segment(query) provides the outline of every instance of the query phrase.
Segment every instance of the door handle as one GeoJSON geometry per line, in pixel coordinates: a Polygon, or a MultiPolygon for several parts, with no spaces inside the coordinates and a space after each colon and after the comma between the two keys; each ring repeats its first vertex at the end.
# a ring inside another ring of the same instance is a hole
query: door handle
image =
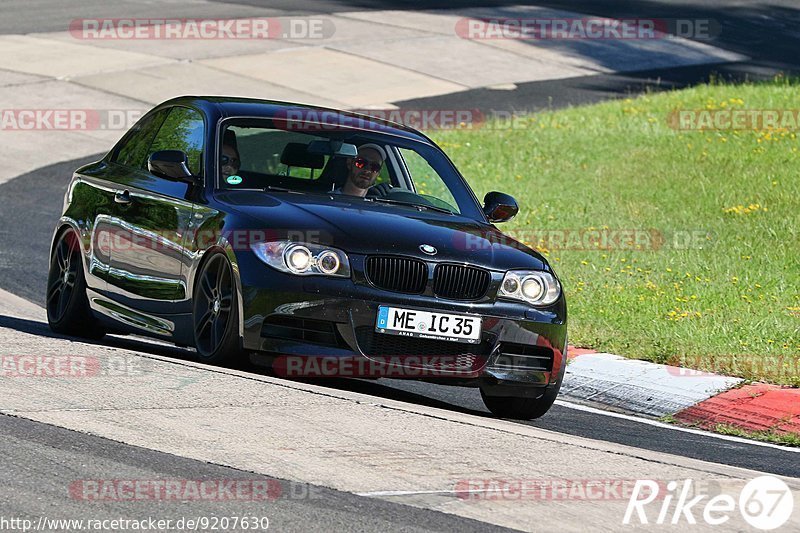
{"type": "Polygon", "coordinates": [[[123,191],[117,191],[114,196],[114,200],[117,204],[121,204],[126,205],[131,203],[132,201],[129,190],[125,190],[123,191]]]}

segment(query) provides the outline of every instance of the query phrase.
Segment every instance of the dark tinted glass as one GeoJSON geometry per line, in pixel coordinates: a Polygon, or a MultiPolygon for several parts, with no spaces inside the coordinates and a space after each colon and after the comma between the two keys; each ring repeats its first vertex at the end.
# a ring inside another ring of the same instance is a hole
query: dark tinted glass
{"type": "Polygon", "coordinates": [[[132,127],[131,133],[125,139],[122,145],[117,149],[112,157],[112,161],[119,163],[119,164],[136,168],[145,168],[146,157],[148,153],[147,151],[161,125],[166,117],[169,110],[162,110],[145,117],[132,127]]]}
{"type": "Polygon", "coordinates": [[[202,116],[198,111],[184,107],[175,107],[170,110],[169,114],[159,130],[148,152],[148,156],[156,151],[167,150],[180,150],[186,153],[188,157],[190,171],[195,175],[200,175],[202,156],[204,145],[204,125],[202,116]]]}

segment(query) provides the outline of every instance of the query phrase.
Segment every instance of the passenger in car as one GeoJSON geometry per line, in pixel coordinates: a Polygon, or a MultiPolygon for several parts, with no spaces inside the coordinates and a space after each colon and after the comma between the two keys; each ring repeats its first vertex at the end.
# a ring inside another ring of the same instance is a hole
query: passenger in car
{"type": "Polygon", "coordinates": [[[226,131],[223,139],[222,154],[220,158],[220,164],[222,177],[226,180],[231,176],[236,175],[239,171],[241,163],[237,145],[236,136],[234,132],[230,130],[226,131]]]}
{"type": "Polygon", "coordinates": [[[334,192],[356,196],[365,197],[368,191],[375,183],[378,177],[383,164],[386,158],[385,150],[381,146],[371,143],[360,145],[356,158],[347,159],[348,176],[343,186],[334,190],[334,192]]]}

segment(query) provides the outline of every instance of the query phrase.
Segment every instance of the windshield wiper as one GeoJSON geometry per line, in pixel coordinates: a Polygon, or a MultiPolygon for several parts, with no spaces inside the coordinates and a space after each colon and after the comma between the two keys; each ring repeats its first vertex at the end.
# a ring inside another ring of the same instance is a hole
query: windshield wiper
{"type": "Polygon", "coordinates": [[[407,206],[427,209],[451,215],[455,214],[453,211],[443,208],[436,206],[425,204],[410,202],[401,201],[378,197],[374,197],[370,198],[365,198],[366,200],[390,204],[401,205],[407,206]]]}
{"type": "Polygon", "coordinates": [[[263,188],[264,191],[283,192],[302,194],[305,194],[305,191],[296,190],[272,185],[269,185],[263,188]]]}

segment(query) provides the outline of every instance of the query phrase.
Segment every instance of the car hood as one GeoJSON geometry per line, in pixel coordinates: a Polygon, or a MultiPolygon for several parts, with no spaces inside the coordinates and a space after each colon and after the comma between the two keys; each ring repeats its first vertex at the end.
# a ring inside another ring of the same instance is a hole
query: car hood
{"type": "Polygon", "coordinates": [[[466,262],[497,270],[520,268],[549,270],[546,260],[538,253],[504,234],[491,225],[463,217],[414,208],[343,199],[322,195],[306,195],[287,193],[267,193],[248,191],[226,191],[217,196],[229,209],[247,217],[248,230],[269,228],[270,239],[290,237],[294,240],[330,245],[354,254],[385,254],[413,256],[438,261],[466,262]],[[426,255],[419,247],[426,244],[436,248],[436,255],[426,255]]]}

